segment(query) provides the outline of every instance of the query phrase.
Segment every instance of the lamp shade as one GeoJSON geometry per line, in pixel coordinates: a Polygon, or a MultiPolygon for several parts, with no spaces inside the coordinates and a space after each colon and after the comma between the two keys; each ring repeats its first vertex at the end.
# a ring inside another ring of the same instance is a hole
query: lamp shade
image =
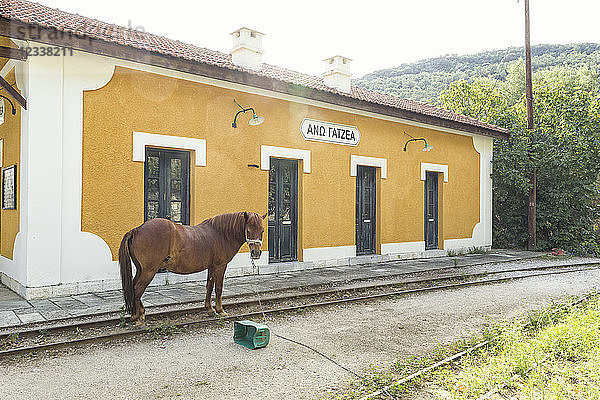
{"type": "Polygon", "coordinates": [[[255,113],[254,117],[249,120],[249,125],[256,126],[262,124],[264,121],[264,117],[260,116],[257,116],[255,113]]]}

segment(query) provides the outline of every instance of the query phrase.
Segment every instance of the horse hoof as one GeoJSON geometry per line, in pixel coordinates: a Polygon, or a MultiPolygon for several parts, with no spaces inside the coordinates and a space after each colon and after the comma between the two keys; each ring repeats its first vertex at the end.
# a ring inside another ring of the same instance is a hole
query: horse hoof
{"type": "Polygon", "coordinates": [[[135,327],[141,327],[145,326],[145,320],[144,320],[139,319],[135,320],[135,327]]]}
{"type": "Polygon", "coordinates": [[[221,311],[217,311],[217,313],[219,316],[224,317],[228,316],[228,314],[223,310],[219,310],[221,311]]]}
{"type": "Polygon", "coordinates": [[[215,315],[217,314],[216,310],[212,307],[205,307],[205,311],[210,315],[215,315]]]}

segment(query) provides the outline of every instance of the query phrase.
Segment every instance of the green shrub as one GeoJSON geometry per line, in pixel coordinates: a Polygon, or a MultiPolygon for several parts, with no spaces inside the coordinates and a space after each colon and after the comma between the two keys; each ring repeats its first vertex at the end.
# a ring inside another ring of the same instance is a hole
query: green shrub
{"type": "Polygon", "coordinates": [[[600,217],[600,192],[598,179],[600,172],[600,111],[599,80],[597,74],[587,69],[574,70],[560,67],[539,71],[534,76],[534,129],[530,134],[527,130],[522,68],[518,63],[510,67],[505,81],[482,79],[473,82],[461,81],[454,82],[440,94],[440,106],[509,129],[511,136],[509,140],[496,140],[494,144],[493,177],[493,243],[495,247],[525,247],[528,240],[528,201],[531,171],[535,168],[537,176],[537,249],[547,251],[555,247],[564,249],[576,254],[589,255],[600,255],[598,224],[600,217]]]}

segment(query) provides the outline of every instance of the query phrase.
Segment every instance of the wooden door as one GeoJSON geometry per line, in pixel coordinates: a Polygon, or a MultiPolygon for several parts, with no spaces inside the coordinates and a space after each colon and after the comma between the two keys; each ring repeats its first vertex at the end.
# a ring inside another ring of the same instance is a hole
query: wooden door
{"type": "Polygon", "coordinates": [[[425,189],[425,246],[426,250],[431,249],[438,249],[438,174],[435,172],[426,172],[425,189]]]}
{"type": "Polygon", "coordinates": [[[298,196],[297,192],[298,184],[298,160],[293,160],[272,158],[270,161],[268,210],[269,210],[268,236],[269,240],[269,262],[293,261],[297,259],[297,212],[298,196]]]}
{"type": "Polygon", "coordinates": [[[375,254],[376,220],[376,171],[375,167],[360,166],[357,166],[356,191],[356,211],[355,215],[356,219],[356,255],[375,254]]]}

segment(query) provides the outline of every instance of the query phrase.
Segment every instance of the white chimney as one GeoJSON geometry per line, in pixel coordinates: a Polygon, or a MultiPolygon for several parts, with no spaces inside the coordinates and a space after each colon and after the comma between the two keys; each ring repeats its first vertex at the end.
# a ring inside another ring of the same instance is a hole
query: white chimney
{"type": "Polygon", "coordinates": [[[262,56],[263,52],[262,45],[262,38],[263,34],[257,31],[243,27],[231,33],[233,40],[233,47],[230,52],[232,56],[232,60],[233,64],[249,69],[260,71],[262,68],[262,56]]]}
{"type": "Polygon", "coordinates": [[[323,60],[325,63],[325,71],[322,75],[325,85],[346,93],[350,93],[350,89],[351,85],[350,82],[351,77],[350,66],[351,59],[338,55],[323,60]]]}

